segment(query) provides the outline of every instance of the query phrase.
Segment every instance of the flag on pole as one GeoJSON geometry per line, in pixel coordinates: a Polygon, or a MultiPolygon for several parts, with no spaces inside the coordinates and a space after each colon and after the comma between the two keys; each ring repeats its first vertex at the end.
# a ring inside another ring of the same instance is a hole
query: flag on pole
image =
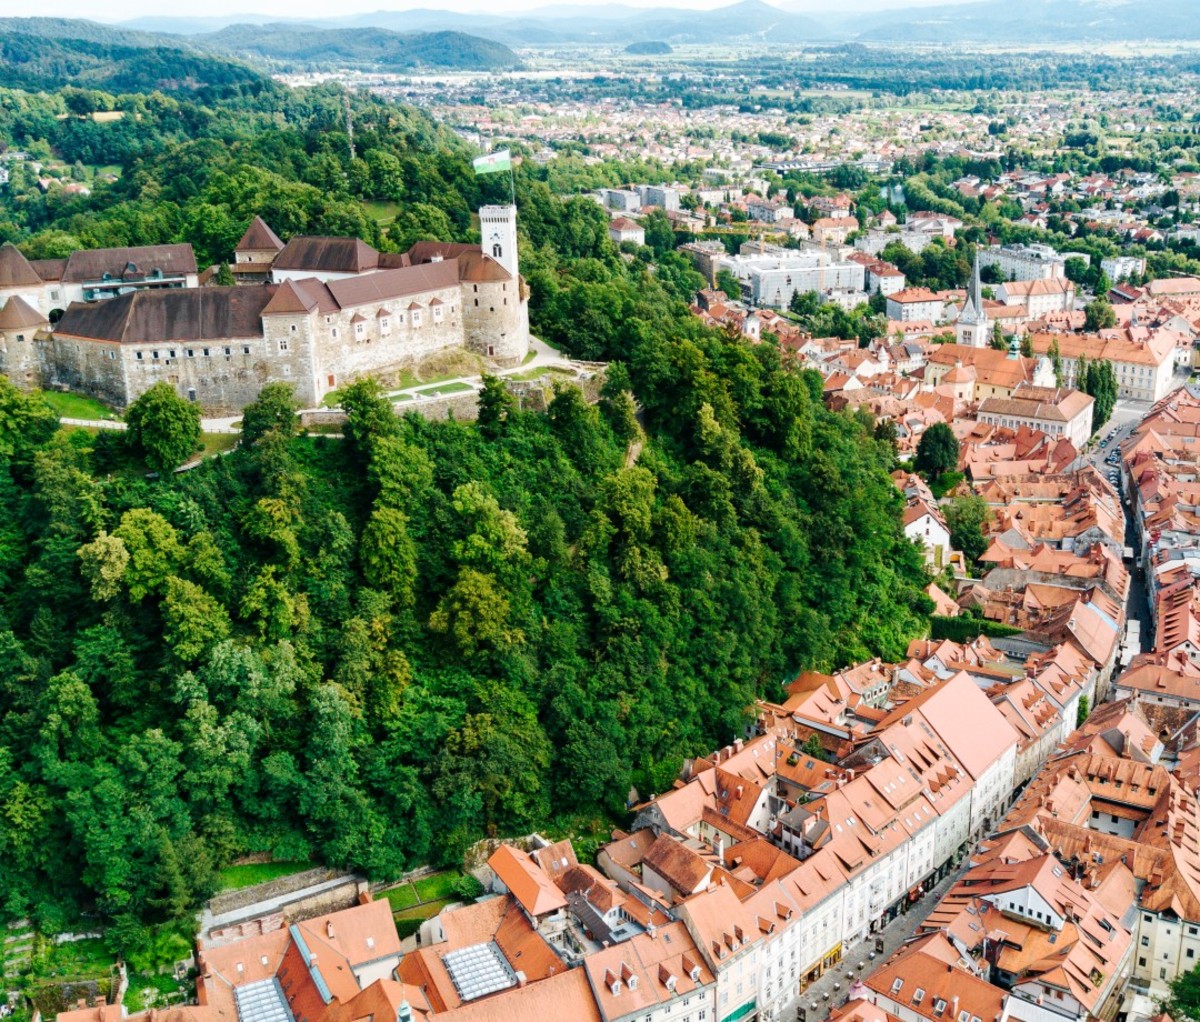
{"type": "Polygon", "coordinates": [[[510,150],[505,149],[477,158],[473,160],[473,167],[476,175],[500,172],[512,172],[512,162],[510,150]]]}

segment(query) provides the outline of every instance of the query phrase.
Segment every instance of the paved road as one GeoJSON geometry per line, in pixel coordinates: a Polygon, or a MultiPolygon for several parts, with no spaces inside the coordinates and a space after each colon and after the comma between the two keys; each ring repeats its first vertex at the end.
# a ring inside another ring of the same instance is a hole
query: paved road
{"type": "Polygon", "coordinates": [[[807,1022],[817,1022],[826,1018],[831,1008],[846,1001],[849,988],[856,980],[868,977],[902,947],[969,866],[969,858],[957,870],[953,871],[906,913],[899,916],[883,930],[884,948],[883,953],[874,953],[874,935],[860,942],[847,951],[843,961],[793,999],[783,1010],[779,1017],[779,1022],[792,1022],[796,1016],[796,1009],[801,1006],[807,1008],[807,1022]],[[860,971],[857,967],[860,962],[864,966],[860,971]]]}

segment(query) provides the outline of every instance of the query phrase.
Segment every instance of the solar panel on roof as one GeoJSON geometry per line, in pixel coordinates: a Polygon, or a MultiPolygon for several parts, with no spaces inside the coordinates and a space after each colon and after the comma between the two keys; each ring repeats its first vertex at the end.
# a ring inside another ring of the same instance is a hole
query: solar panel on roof
{"type": "Polygon", "coordinates": [[[293,1022],[293,1017],[282,990],[276,979],[272,978],[243,985],[235,988],[234,992],[239,1022],[293,1022]]]}
{"type": "Polygon", "coordinates": [[[515,986],[517,982],[515,973],[494,942],[488,942],[465,947],[448,953],[443,957],[443,962],[462,1000],[468,1001],[515,986]]]}

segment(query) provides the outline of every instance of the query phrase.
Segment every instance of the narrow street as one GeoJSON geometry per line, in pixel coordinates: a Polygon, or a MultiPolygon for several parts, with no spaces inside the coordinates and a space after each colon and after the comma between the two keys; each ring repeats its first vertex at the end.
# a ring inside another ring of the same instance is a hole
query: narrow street
{"type": "Polygon", "coordinates": [[[818,1022],[827,1018],[832,1008],[845,1002],[850,988],[857,980],[867,978],[905,944],[968,867],[969,859],[949,874],[906,913],[900,915],[879,933],[865,939],[846,951],[843,960],[795,997],[784,1009],[776,1022],[790,1022],[797,1017],[797,1009],[806,1008],[806,1022],[818,1022]],[[881,954],[874,951],[876,936],[883,937],[884,945],[881,954]]]}

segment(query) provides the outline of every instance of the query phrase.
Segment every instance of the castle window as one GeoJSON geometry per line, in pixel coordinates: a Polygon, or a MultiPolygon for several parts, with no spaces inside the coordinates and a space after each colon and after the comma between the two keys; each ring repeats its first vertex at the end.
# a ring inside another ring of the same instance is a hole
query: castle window
{"type": "Polygon", "coordinates": [[[249,345],[243,345],[243,354],[248,355],[252,352],[249,345]]]}
{"type": "Polygon", "coordinates": [[[228,346],[224,348],[224,353],[227,357],[231,355],[232,351],[231,347],[228,347],[228,346]]]}
{"type": "Polygon", "coordinates": [[[362,322],[360,322],[355,324],[355,333],[357,337],[362,337],[364,332],[364,327],[362,322]]]}
{"type": "Polygon", "coordinates": [[[176,350],[172,348],[169,352],[169,357],[172,359],[176,358],[176,350]]]}
{"type": "Polygon", "coordinates": [[[16,338],[18,342],[23,342],[25,338],[24,339],[24,335],[17,335],[17,338],[16,338]]]}
{"type": "Polygon", "coordinates": [[[282,368],[283,374],[285,376],[289,376],[291,367],[285,364],[282,368]]]}
{"type": "Polygon", "coordinates": [[[111,360],[115,360],[116,354],[115,350],[110,349],[108,352],[108,358],[111,360]]]}
{"type": "Polygon", "coordinates": [[[477,307],[478,307],[479,303],[478,298],[474,299],[474,306],[477,307]]]}
{"type": "Polygon", "coordinates": [[[331,331],[331,336],[334,340],[338,338],[338,329],[334,327],[331,331]]]}
{"type": "Polygon", "coordinates": [[[135,355],[136,360],[143,360],[143,352],[137,351],[135,355]]]}
{"type": "Polygon", "coordinates": [[[288,350],[289,343],[287,338],[281,338],[278,343],[280,352],[288,350]]]}
{"type": "Polygon", "coordinates": [[[188,388],[188,400],[195,403],[196,397],[196,390],[193,388],[188,388]]]}
{"type": "Polygon", "coordinates": [[[420,310],[413,310],[412,315],[412,325],[415,327],[419,327],[421,324],[421,315],[420,310]]]}
{"type": "Polygon", "coordinates": [[[435,322],[440,322],[442,319],[442,306],[435,306],[433,309],[433,318],[435,322]]]}
{"type": "Polygon", "coordinates": [[[297,326],[293,323],[290,327],[290,331],[294,334],[297,330],[297,326]]]}
{"type": "Polygon", "coordinates": [[[210,353],[210,349],[206,347],[202,349],[202,353],[204,357],[209,357],[210,353]]]}
{"type": "Polygon", "coordinates": [[[503,300],[503,305],[507,306],[507,298],[506,296],[503,300]]]}
{"type": "Polygon", "coordinates": [[[194,357],[194,349],[188,348],[190,349],[186,349],[186,354],[188,358],[194,357]]]}
{"type": "Polygon", "coordinates": [[[156,350],[152,352],[152,359],[154,360],[158,360],[159,358],[159,352],[156,350]]]}
{"type": "Polygon", "coordinates": [[[474,285],[473,286],[473,293],[478,293],[478,285],[476,284],[474,285]]]}
{"type": "Polygon", "coordinates": [[[495,243],[492,248],[492,256],[497,259],[501,258],[502,254],[502,247],[499,243],[495,243]]]}

